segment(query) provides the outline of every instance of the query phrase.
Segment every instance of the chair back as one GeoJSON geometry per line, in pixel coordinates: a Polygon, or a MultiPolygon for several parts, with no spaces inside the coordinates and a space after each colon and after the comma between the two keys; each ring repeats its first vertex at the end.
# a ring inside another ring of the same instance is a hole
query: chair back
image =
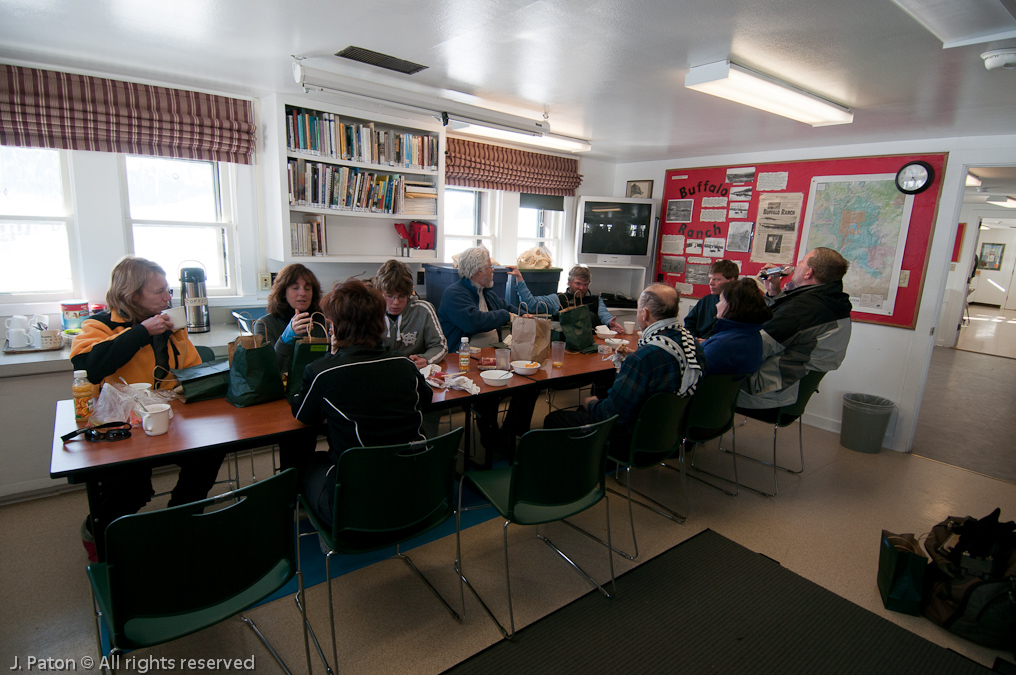
{"type": "Polygon", "coordinates": [[[333,550],[343,553],[355,553],[375,550],[400,543],[440,525],[454,512],[454,478],[456,458],[463,429],[459,428],[439,437],[393,446],[349,448],[340,455],[337,466],[332,536],[333,550]]]}
{"type": "Polygon", "coordinates": [[[700,379],[695,392],[688,405],[681,426],[682,435],[687,441],[702,442],[717,438],[733,427],[736,403],[743,376],[733,376],[725,375],[710,375],[700,379]]]}
{"type": "Polygon", "coordinates": [[[778,410],[776,424],[781,427],[785,427],[797,420],[804,412],[811,397],[818,389],[820,382],[826,373],[817,371],[809,371],[799,382],[798,395],[795,402],[778,410]]]}
{"type": "Polygon", "coordinates": [[[578,427],[531,431],[523,435],[519,441],[512,470],[509,491],[508,519],[519,524],[537,524],[561,519],[590,507],[601,499],[605,491],[605,483],[608,435],[618,416],[614,416],[606,420],[578,427]]]}
{"type": "Polygon", "coordinates": [[[263,600],[287,583],[297,571],[295,510],[297,501],[297,474],[293,468],[272,477],[224,495],[176,507],[121,517],[109,524],[106,530],[105,582],[108,586],[110,602],[108,619],[116,646],[155,644],[201,630],[263,600]]]}
{"type": "Polygon", "coordinates": [[[681,424],[691,397],[682,397],[672,392],[653,394],[643,406],[636,420],[630,446],[629,465],[638,468],[645,468],[656,464],[671,456],[677,449],[682,439],[681,424]]]}

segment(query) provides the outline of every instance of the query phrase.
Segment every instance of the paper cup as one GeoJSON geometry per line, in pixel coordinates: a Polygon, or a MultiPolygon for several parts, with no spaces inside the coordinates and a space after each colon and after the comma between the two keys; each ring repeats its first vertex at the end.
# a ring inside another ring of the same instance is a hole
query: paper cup
{"type": "Polygon", "coordinates": [[[625,321],[623,325],[624,325],[624,332],[629,335],[635,332],[636,323],[632,321],[625,321]]]}

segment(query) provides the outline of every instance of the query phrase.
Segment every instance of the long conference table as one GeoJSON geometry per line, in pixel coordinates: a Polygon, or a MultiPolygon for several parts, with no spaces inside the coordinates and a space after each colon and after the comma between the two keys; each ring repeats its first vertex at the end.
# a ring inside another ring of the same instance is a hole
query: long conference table
{"type": "MultiPolygon", "coordinates": [[[[232,452],[273,445],[288,435],[307,429],[306,425],[296,420],[286,399],[244,408],[236,408],[223,397],[189,404],[176,400],[170,401],[173,413],[168,432],[158,436],[147,436],[141,428],[135,428],[130,438],[117,441],[87,441],[82,434],[65,443],[61,437],[84,425],[75,422],[73,400],[58,400],[55,415],[50,474],[51,478],[65,478],[71,483],[85,483],[91,512],[96,514],[100,480],[120,468],[128,466],[158,466],[176,463],[178,459],[189,454],[215,451],[232,452]]],[[[549,362],[532,375],[513,374],[506,386],[490,386],[481,378],[478,366],[480,357],[494,355],[494,348],[486,348],[472,355],[470,370],[465,373],[479,388],[477,395],[456,389],[434,389],[431,404],[424,412],[461,408],[466,414],[466,427],[469,431],[471,404],[481,398],[503,398],[519,388],[562,389],[577,387],[592,382],[602,382],[613,376],[613,363],[598,353],[586,354],[567,352],[561,368],[553,368],[549,362]]],[[[97,551],[101,561],[104,557],[104,534],[106,523],[93,523],[97,551]]],[[[448,353],[442,372],[459,374],[458,353],[448,353]]],[[[635,336],[625,336],[634,347],[635,336]]]]}

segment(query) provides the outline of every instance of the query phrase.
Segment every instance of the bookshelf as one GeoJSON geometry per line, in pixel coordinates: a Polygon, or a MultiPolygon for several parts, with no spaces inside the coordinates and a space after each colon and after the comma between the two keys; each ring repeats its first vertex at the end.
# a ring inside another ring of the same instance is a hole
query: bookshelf
{"type": "Polygon", "coordinates": [[[297,96],[273,95],[265,98],[263,110],[264,128],[267,257],[286,263],[299,262],[379,263],[391,258],[413,263],[439,260],[437,251],[415,251],[403,256],[394,223],[427,222],[440,226],[444,165],[444,136],[439,121],[423,117],[406,118],[372,113],[297,96]]]}

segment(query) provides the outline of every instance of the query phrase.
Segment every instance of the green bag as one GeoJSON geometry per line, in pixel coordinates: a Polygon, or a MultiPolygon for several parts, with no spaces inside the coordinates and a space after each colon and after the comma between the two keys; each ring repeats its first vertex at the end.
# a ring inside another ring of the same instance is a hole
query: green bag
{"type": "Polygon", "coordinates": [[[879,591],[886,609],[916,616],[920,616],[925,572],[930,561],[924,554],[913,534],[895,534],[882,529],[878,568],[877,583],[879,591]]]}
{"type": "Polygon", "coordinates": [[[584,305],[579,304],[570,307],[562,308],[559,314],[559,320],[562,332],[564,336],[567,350],[585,353],[591,353],[597,350],[593,335],[592,316],[588,308],[584,305]]]}
{"type": "Polygon", "coordinates": [[[330,354],[330,344],[326,341],[322,342],[317,338],[312,337],[310,341],[298,341],[294,344],[291,363],[288,373],[288,378],[286,388],[286,395],[291,405],[295,397],[301,391],[304,369],[318,359],[330,354]]]}
{"type": "Polygon", "coordinates": [[[229,385],[230,369],[228,359],[221,358],[199,364],[188,368],[171,370],[177,380],[181,398],[186,403],[201,401],[225,396],[229,385]]]}
{"type": "Polygon", "coordinates": [[[240,344],[235,348],[229,374],[229,383],[226,395],[227,401],[237,407],[245,407],[273,401],[285,397],[285,390],[277,362],[274,347],[267,343],[255,348],[247,348],[240,344]]]}

